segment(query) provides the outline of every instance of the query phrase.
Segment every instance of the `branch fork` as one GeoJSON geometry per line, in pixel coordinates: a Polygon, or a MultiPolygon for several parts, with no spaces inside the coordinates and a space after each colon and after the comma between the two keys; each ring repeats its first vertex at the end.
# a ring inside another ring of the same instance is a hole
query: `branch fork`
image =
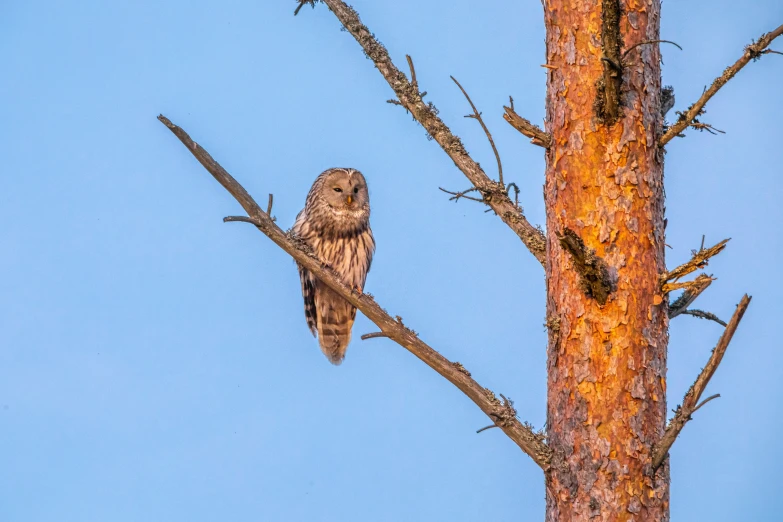
{"type": "Polygon", "coordinates": [[[682,283],[676,282],[681,278],[697,270],[705,268],[708,264],[710,259],[723,251],[731,238],[727,238],[712,246],[706,249],[702,247],[697,251],[692,251],[692,257],[689,261],[662,275],[660,279],[662,291],[666,293],[683,288],[692,289],[703,285],[703,279],[682,283]]]}

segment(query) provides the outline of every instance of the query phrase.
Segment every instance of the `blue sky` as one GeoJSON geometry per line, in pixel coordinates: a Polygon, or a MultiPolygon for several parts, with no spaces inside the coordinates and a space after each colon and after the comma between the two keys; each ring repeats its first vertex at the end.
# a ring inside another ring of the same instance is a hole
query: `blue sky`
{"type": "MultiPolygon", "coordinates": [[[[285,520],[292,521],[540,520],[543,516],[544,483],[539,469],[497,430],[475,434],[488,420],[468,399],[400,347],[387,340],[354,341],[341,368],[329,365],[306,328],[294,262],[248,224],[222,224],[222,217],[241,209],[155,118],[161,112],[186,129],[261,202],[273,191],[278,222],[289,227],[317,173],[333,165],[360,168],[369,180],[378,250],[366,289],[447,357],[461,361],[483,385],[514,399],[521,417],[540,427],[545,419],[544,287],[542,270],[506,226],[471,202],[450,203],[437,187],[468,188],[463,175],[401,108],[384,103],[393,93],[325,6],[293,16],[294,1],[228,1],[5,2],[0,23],[0,122],[0,275],[0,522],[285,520]]],[[[698,304],[727,319],[744,291],[755,299],[707,393],[722,393],[687,426],[672,452],[672,520],[772,520],[779,479],[783,355],[780,342],[781,236],[783,57],[771,55],[745,68],[709,105],[705,120],[728,133],[720,136],[693,133],[669,144],[666,164],[669,265],[683,262],[706,234],[708,244],[732,236],[728,249],[708,267],[718,278],[698,304]]],[[[543,155],[502,120],[502,106],[512,94],[519,113],[539,123],[544,115],[543,27],[540,2],[355,1],[355,6],[401,66],[411,53],[420,84],[477,160],[492,169],[494,157],[450,75],[459,79],[482,111],[503,156],[506,179],[517,183],[530,221],[542,223],[543,155]]],[[[783,4],[775,0],[748,2],[700,1],[664,4],[662,35],[685,48],[664,47],[664,82],[675,86],[678,110],[685,107],[757,36],[783,22],[783,4]]],[[[678,404],[720,334],[719,325],[684,316],[671,324],[668,391],[671,408],[678,404]]],[[[356,337],[374,327],[360,315],[354,329],[356,337]]]]}

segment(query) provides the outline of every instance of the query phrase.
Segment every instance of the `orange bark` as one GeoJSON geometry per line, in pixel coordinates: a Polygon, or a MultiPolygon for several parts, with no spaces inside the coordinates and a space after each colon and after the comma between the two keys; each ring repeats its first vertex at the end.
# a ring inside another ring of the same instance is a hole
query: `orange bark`
{"type": "MultiPolygon", "coordinates": [[[[589,0],[546,0],[545,4],[547,64],[555,68],[548,69],[547,128],[553,139],[548,151],[545,189],[547,213],[547,323],[549,327],[548,364],[548,442],[553,451],[552,465],[546,477],[547,521],[666,521],[669,516],[668,471],[665,464],[656,474],[651,464],[653,446],[664,430],[666,418],[665,379],[668,335],[667,302],[659,289],[659,275],[665,272],[663,162],[657,143],[663,124],[660,112],[660,54],[657,44],[644,44],[631,51],[622,63],[604,47],[607,0],[602,3],[589,0]],[[572,254],[562,248],[558,237],[570,229],[604,262],[615,287],[604,304],[587,294],[572,254]],[[613,90],[605,86],[615,72],[621,79],[617,119],[603,113],[612,106],[599,98],[613,90]]],[[[619,14],[621,50],[643,41],[659,39],[660,0],[627,0],[619,14]]]]}

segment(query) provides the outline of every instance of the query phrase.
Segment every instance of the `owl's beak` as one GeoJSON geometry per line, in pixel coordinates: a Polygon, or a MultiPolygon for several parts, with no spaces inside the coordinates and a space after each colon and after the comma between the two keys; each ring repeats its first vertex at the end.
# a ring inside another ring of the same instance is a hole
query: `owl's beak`
{"type": "Polygon", "coordinates": [[[350,195],[349,194],[346,198],[346,201],[348,205],[351,205],[353,200],[353,197],[350,195]]]}

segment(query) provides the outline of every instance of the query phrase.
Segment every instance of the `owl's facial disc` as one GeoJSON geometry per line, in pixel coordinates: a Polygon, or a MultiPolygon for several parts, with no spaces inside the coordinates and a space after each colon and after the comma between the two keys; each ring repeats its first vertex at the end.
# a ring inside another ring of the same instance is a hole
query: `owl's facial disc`
{"type": "Polygon", "coordinates": [[[368,198],[366,186],[364,178],[358,171],[341,169],[334,172],[326,181],[325,199],[329,206],[338,210],[345,210],[356,211],[364,207],[368,202],[368,198]]]}

